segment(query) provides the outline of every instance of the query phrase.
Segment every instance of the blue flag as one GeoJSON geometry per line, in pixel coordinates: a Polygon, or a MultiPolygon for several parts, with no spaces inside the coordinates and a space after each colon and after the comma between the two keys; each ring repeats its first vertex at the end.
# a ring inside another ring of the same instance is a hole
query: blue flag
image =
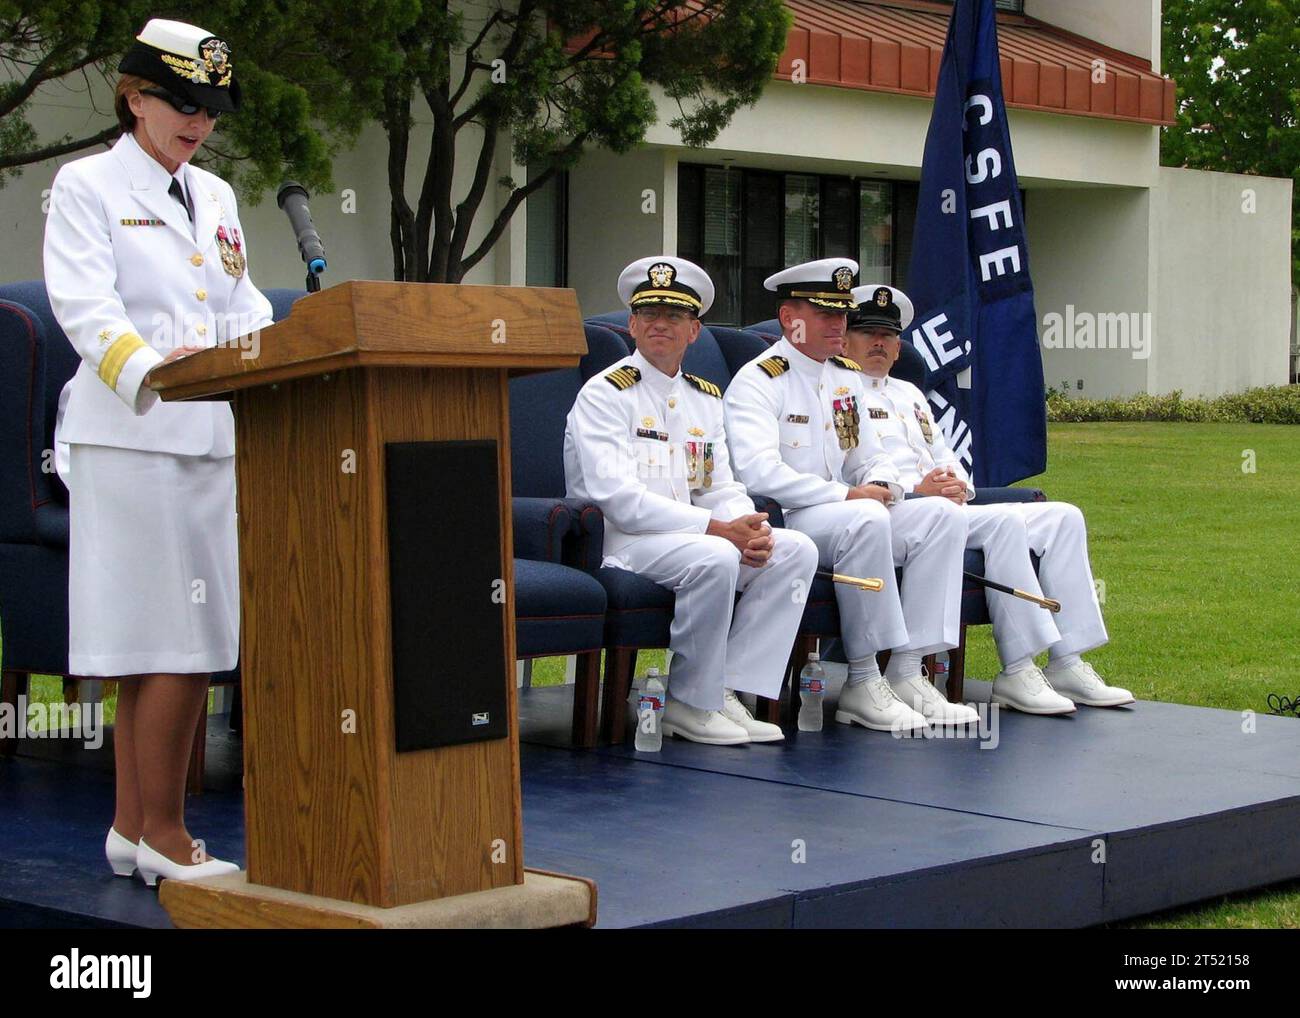
{"type": "Polygon", "coordinates": [[[949,26],[925,148],[907,290],[917,313],[907,337],[927,361],[926,391],[950,444],[979,485],[1004,485],[1042,472],[1046,467],[1046,417],[1044,384],[1017,175],[1014,167],[1001,82],[993,0],[956,0],[949,26]]]}

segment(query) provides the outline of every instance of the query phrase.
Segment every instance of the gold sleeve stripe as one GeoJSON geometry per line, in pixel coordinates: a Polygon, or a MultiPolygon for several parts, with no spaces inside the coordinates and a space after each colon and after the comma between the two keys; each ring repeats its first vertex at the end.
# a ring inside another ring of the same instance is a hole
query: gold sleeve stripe
{"type": "Polygon", "coordinates": [[[771,378],[775,378],[782,374],[788,370],[788,362],[785,357],[775,356],[759,362],[759,367],[771,378]]]}
{"type": "Polygon", "coordinates": [[[98,373],[102,381],[111,389],[115,390],[119,375],[129,358],[138,350],[146,346],[145,342],[137,335],[132,333],[124,333],[108,347],[100,363],[98,373]]]}
{"type": "Polygon", "coordinates": [[[860,372],[863,370],[857,362],[849,358],[840,356],[833,356],[829,359],[839,366],[847,369],[860,372]]]}

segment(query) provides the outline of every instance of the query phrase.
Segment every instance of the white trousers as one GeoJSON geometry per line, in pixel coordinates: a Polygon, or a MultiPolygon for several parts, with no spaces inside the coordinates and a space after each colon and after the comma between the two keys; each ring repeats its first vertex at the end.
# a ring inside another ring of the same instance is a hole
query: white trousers
{"type": "Polygon", "coordinates": [[[774,544],[769,561],[761,568],[742,565],[738,549],[724,538],[699,534],[667,534],[642,537],[604,559],[604,565],[629,569],[675,592],[676,600],[670,638],[673,655],[668,685],[672,697],[697,709],[716,710],[722,707],[724,687],[772,698],[778,695],[817,564],[817,550],[808,538],[792,530],[773,528],[774,544]]]}
{"type": "Polygon", "coordinates": [[[1068,503],[1055,502],[967,505],[969,524],[968,547],[984,550],[986,577],[1001,583],[1061,601],[1061,612],[1055,615],[1026,601],[990,589],[985,592],[999,657],[1004,665],[1050,648],[1054,655],[1081,653],[1106,644],[1107,638],[1088,557],[1086,526],[1080,509],[1068,503]],[[1029,553],[1040,556],[1039,571],[1035,575],[1029,553]]]}
{"type": "Polygon", "coordinates": [[[963,553],[966,540],[966,515],[961,508],[943,498],[910,499],[889,509],[873,499],[856,499],[786,511],[787,525],[808,535],[818,547],[821,566],[849,576],[879,577],[886,582],[883,591],[871,592],[836,583],[841,635],[849,662],[861,661],[886,648],[926,654],[955,647],[959,641],[963,553]],[[901,591],[895,577],[895,565],[902,568],[901,591]]]}

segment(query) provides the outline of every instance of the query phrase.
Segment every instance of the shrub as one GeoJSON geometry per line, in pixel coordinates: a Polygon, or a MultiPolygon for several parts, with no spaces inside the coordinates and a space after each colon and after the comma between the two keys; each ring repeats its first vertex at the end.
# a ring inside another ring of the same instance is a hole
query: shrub
{"type": "Polygon", "coordinates": [[[1184,399],[1180,390],[1164,395],[1141,394],[1126,398],[1108,399],[1071,398],[1063,391],[1052,388],[1046,391],[1047,419],[1052,422],[1084,422],[1133,421],[1294,424],[1300,424],[1300,384],[1256,388],[1211,399],[1198,398],[1184,399]]]}

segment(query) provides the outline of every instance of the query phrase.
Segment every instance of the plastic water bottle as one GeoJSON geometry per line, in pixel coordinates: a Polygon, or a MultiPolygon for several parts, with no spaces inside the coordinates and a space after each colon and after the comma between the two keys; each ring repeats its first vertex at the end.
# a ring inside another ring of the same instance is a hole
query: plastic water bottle
{"type": "Polygon", "coordinates": [[[823,702],[826,684],[826,677],[818,653],[809,653],[808,661],[801,673],[799,681],[801,706],[797,724],[798,730],[812,732],[821,731],[823,726],[823,702]]]}
{"type": "Polygon", "coordinates": [[[648,668],[638,701],[636,730],[634,742],[636,751],[645,752],[660,752],[662,745],[662,733],[661,722],[665,704],[665,687],[659,675],[658,668],[648,668]]]}

